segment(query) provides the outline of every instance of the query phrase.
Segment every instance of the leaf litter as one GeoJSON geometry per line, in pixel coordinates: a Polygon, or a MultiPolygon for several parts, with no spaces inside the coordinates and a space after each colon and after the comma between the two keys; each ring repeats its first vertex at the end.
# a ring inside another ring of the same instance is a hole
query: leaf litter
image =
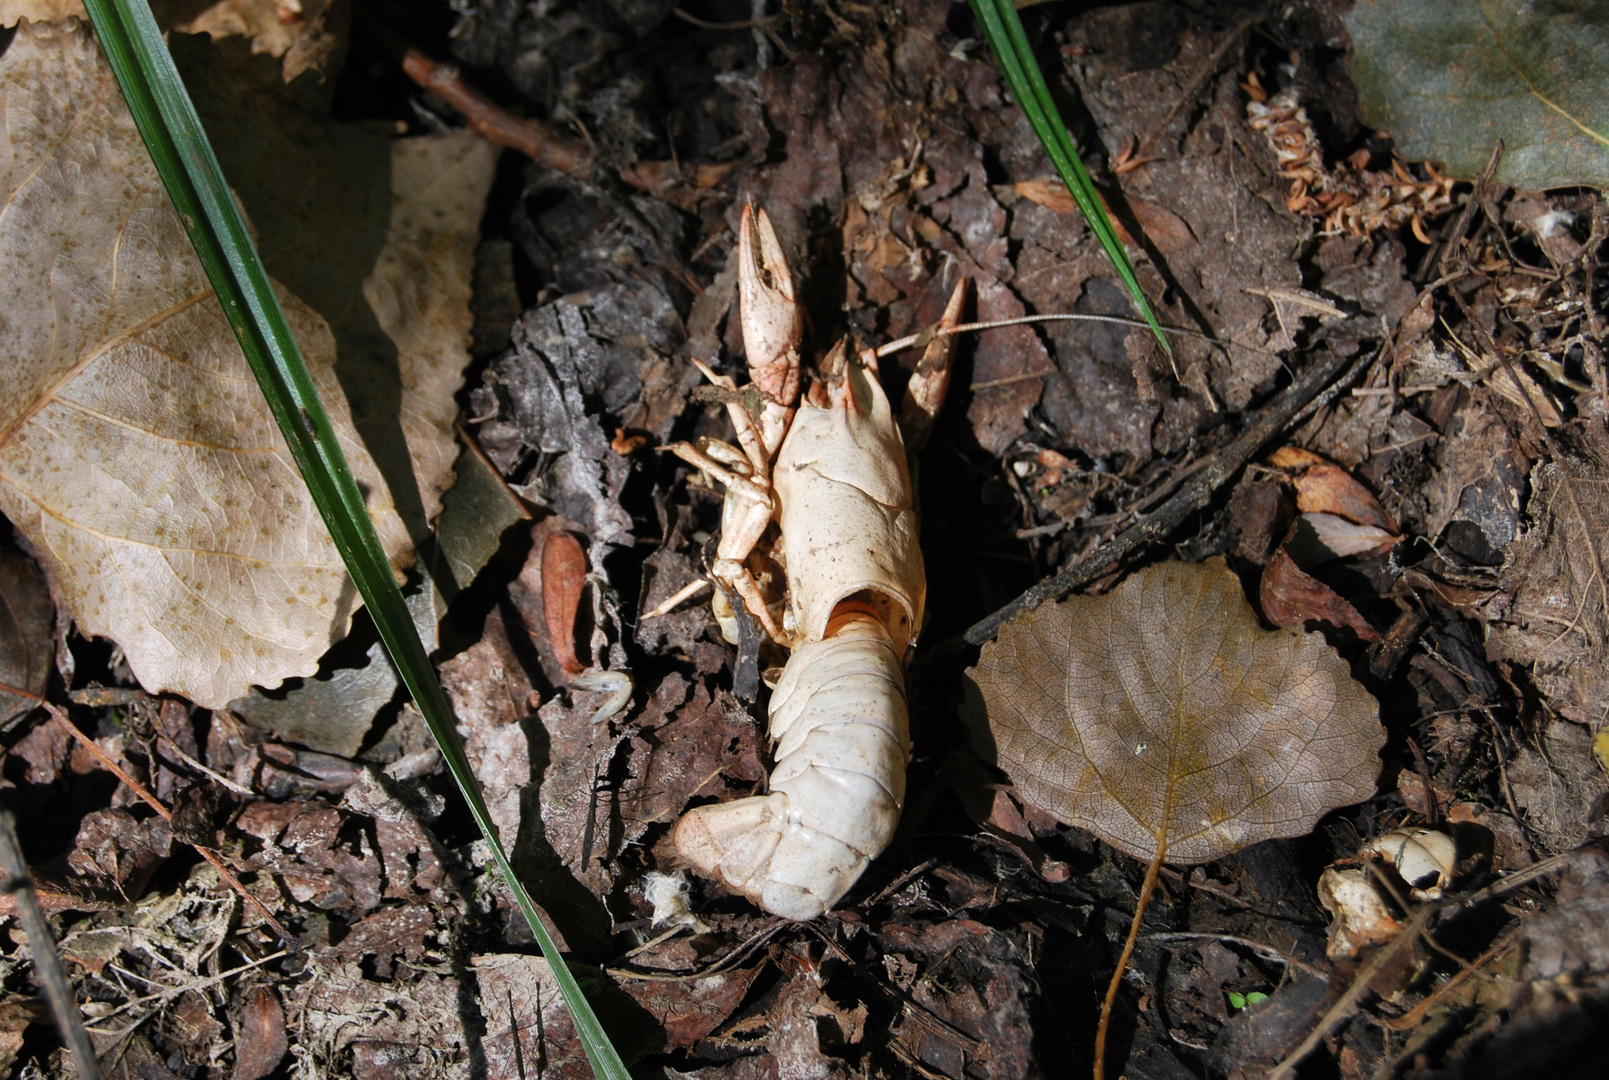
{"type": "MultiPolygon", "coordinates": [[[[486,460],[476,557],[452,555],[457,527],[441,526],[452,587],[419,608],[439,636],[443,676],[503,833],[573,958],[595,972],[601,1012],[638,1068],[707,1077],[910,1075],[1024,1077],[1089,1068],[1099,1000],[1146,882],[1137,855],[1061,823],[975,757],[954,704],[969,655],[954,636],[1034,582],[1086,557],[1185,484],[1289,378],[1322,363],[1350,373],[1278,436],[1300,460],[1254,458],[1163,538],[1242,598],[1291,568],[1318,586],[1273,639],[1308,642],[1380,704],[1349,807],[1320,814],[1316,829],[1158,871],[1115,1005],[1112,1065],[1133,1077],[1266,1071],[1325,1031],[1342,1075],[1473,1075],[1515,1055],[1515,1034],[1594,1015],[1606,992],[1588,849],[1509,895],[1513,910],[1452,908],[1604,832],[1594,683],[1593,569],[1549,477],[1592,476],[1605,402],[1598,309],[1609,217],[1596,193],[1452,189],[1453,213],[1370,236],[1327,236],[1247,110],[1250,83],[1304,110],[1301,152],[1328,175],[1391,171],[1390,148],[1357,115],[1341,21],[1327,5],[1300,4],[1253,24],[1153,3],[1024,13],[1050,77],[1085,106],[1069,117],[1164,324],[1187,327],[1176,385],[1133,326],[1084,322],[990,329],[962,344],[956,389],[919,469],[932,616],[910,678],[916,748],[904,829],[838,909],[807,927],[781,925],[697,882],[665,925],[669,827],[688,806],[761,792],[769,760],[704,595],[648,616],[707,572],[721,502],[654,447],[724,430],[721,411],[691,400],[694,355],[725,371],[741,360],[732,251],[742,200],[753,197],[776,218],[820,342],[846,330],[879,342],[930,324],[959,273],[975,279],[978,318],[1033,313],[1130,314],[1089,235],[1037,186],[1049,168],[957,9],[824,7],[772,19],[762,64],[752,32],[703,29],[649,5],[480,5],[451,41],[397,17],[419,46],[473,65],[461,78],[584,146],[592,169],[564,175],[505,157],[483,221],[455,164],[482,152],[460,134],[432,142],[466,155],[424,166],[461,224],[402,248],[388,244],[405,141],[315,118],[378,92],[415,133],[458,124],[441,98],[378,90],[359,64],[336,81],[283,83],[287,59],[234,40],[172,39],[276,275],[330,325],[336,375],[413,536],[441,499],[458,369],[412,335],[467,341],[472,260],[478,365],[457,400],[486,460]],[[1421,928],[1470,967],[1400,935],[1331,960],[1319,876],[1352,871],[1365,844],[1399,829],[1440,829],[1459,839],[1460,866],[1439,902],[1392,896],[1366,871],[1359,885],[1399,927],[1421,928]],[[602,695],[569,684],[550,629],[541,553],[555,532],[575,536],[589,563],[570,631],[577,662],[631,673],[625,711],[593,724],[602,695]],[[438,478],[398,486],[400,446],[419,446],[438,478]],[[438,389],[417,411],[395,403],[421,370],[438,389]],[[1568,995],[1520,979],[1519,932],[1535,979],[1573,979],[1568,995]]],[[[149,811],[55,724],[21,713],[0,741],[0,798],[21,810],[42,893],[115,1067],[239,1075],[447,1076],[577,1071],[580,1059],[547,974],[443,786],[429,737],[361,636],[325,662],[326,705],[292,691],[275,722],[140,693],[126,652],[88,638],[82,624],[30,637],[47,696],[70,692],[75,723],[173,813],[172,839],[207,841],[301,945],[296,954],[182,842],[163,846],[149,811]],[[376,677],[362,696],[338,687],[341,669],[376,677]]],[[[1181,566],[1147,546],[1076,602],[1117,603],[1128,583],[1181,566]]],[[[13,1009],[23,1076],[56,1072],[41,1016],[13,1009]]],[[[0,1010],[24,1001],[27,962],[0,936],[0,1010]]],[[[748,19],[718,3],[693,18],[748,19]]],[[[754,686],[777,657],[753,653],[754,686]]]]}

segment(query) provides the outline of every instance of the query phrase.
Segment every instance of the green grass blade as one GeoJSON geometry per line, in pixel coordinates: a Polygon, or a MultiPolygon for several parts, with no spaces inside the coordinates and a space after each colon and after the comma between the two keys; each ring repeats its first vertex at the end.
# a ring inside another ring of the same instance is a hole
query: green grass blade
{"type": "Polygon", "coordinates": [[[551,966],[595,1073],[604,1080],[630,1080],[627,1070],[510,865],[459,738],[447,700],[416,631],[366,509],[287,322],[146,0],[85,0],[92,23],[140,131],[230,323],[340,553],[400,675],[430,727],[453,776],[493,854],[494,860],[551,966]]]}
{"type": "Polygon", "coordinates": [[[1119,276],[1171,362],[1173,353],[1137,280],[1135,272],[1061,118],[1027,38],[1013,0],[969,0],[1016,100],[1037,134],[1065,185],[1116,269],[1119,276]]]}

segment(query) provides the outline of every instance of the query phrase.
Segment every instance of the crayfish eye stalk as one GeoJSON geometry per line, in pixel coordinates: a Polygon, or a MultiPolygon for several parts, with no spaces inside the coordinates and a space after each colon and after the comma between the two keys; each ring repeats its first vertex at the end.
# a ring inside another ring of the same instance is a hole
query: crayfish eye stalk
{"type": "Polygon", "coordinates": [[[751,378],[768,400],[791,409],[796,400],[798,391],[799,348],[803,337],[803,317],[788,264],[767,214],[745,205],[739,231],[739,282],[742,330],[751,378]]]}

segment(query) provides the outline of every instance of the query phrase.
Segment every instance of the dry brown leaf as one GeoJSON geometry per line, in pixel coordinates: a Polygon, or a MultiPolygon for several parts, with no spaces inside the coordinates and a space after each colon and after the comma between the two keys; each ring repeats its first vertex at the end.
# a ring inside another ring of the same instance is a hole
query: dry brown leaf
{"type": "Polygon", "coordinates": [[[54,613],[47,586],[39,571],[29,559],[14,551],[0,549],[0,726],[38,705],[43,697],[53,658],[52,626],[54,613]]]}
{"type": "Polygon", "coordinates": [[[1297,493],[1297,508],[1304,513],[1324,513],[1338,516],[1360,525],[1371,526],[1394,534],[1398,527],[1370,491],[1345,469],[1311,452],[1294,447],[1284,447],[1270,455],[1270,463],[1290,473],[1297,493]]]}
{"type": "MultiPolygon", "coordinates": [[[[311,68],[326,76],[333,62],[344,53],[350,15],[347,7],[330,0],[222,0],[208,5],[186,0],[152,0],[151,7],[160,28],[191,34],[206,33],[214,38],[240,35],[249,40],[252,52],[285,58],[281,69],[286,83],[311,68]]],[[[0,0],[0,27],[11,27],[23,18],[35,23],[60,21],[67,18],[88,19],[82,0],[0,0]]]]}
{"type": "Polygon", "coordinates": [[[985,646],[967,692],[974,730],[1028,801],[1141,860],[1150,861],[1162,844],[1167,862],[1200,863],[1265,839],[1302,835],[1327,811],[1372,796],[1385,734],[1376,703],[1319,636],[1294,630],[1263,631],[1233,575],[1217,558],[1203,565],[1168,563],[1139,571],[1108,595],[1047,604],[1005,626],[996,642],[985,646]]]}
{"type": "Polygon", "coordinates": [[[239,996],[235,1018],[235,1067],[232,1080],[261,1080],[272,1073],[289,1050],[283,1006],[273,987],[260,985],[247,990],[239,996]]]}
{"type": "Polygon", "coordinates": [[[1379,632],[1364,619],[1354,606],[1328,586],[1306,573],[1282,546],[1272,555],[1260,578],[1259,601],[1265,618],[1276,627],[1300,626],[1311,619],[1350,629],[1363,641],[1371,642],[1379,639],[1379,632]]]}
{"type": "MultiPolygon", "coordinates": [[[[0,392],[0,507],[45,554],[83,630],[116,639],[147,689],[173,691],[218,708],[254,682],[272,688],[291,675],[313,675],[319,656],[348,626],[357,599],[146,155],[113,80],[84,25],[22,27],[0,64],[0,103],[10,118],[0,170],[8,211],[0,222],[0,305],[8,382],[0,392]]],[[[390,350],[391,414],[366,411],[362,440],[391,453],[413,443],[422,474],[416,482],[405,463],[381,469],[364,449],[341,391],[342,381],[362,392],[361,380],[336,379],[331,331],[320,317],[282,289],[280,297],[388,551],[399,564],[410,546],[385,482],[401,483],[410,522],[435,509],[451,461],[446,428],[467,345],[468,313],[433,340],[407,314],[435,272],[408,278],[406,224],[435,214],[416,197],[421,188],[446,193],[450,204],[474,203],[489,177],[437,166],[425,150],[400,142],[387,169],[397,194],[370,208],[383,238],[356,279],[373,310],[362,314],[390,350]]],[[[302,229],[305,257],[329,259],[344,231],[302,229]]],[[[451,206],[425,244],[478,217],[475,207],[451,206]]],[[[330,196],[329,173],[302,176],[301,199],[317,203],[330,196]]],[[[345,234],[363,233],[368,219],[347,217],[345,234]]],[[[297,229],[258,218],[265,235],[297,229]]],[[[307,291],[326,306],[348,299],[307,291]]],[[[477,157],[460,142],[457,163],[477,157]]]]}
{"type": "MultiPolygon", "coordinates": [[[[1162,254],[1173,254],[1197,243],[1195,236],[1185,221],[1166,208],[1133,195],[1125,195],[1126,205],[1146,235],[1162,254]]],[[[1043,178],[1016,183],[1014,188],[1018,194],[1058,214],[1073,214],[1077,209],[1076,203],[1064,183],[1059,178],[1043,178]]],[[[1132,245],[1135,241],[1118,216],[1111,214],[1111,207],[1104,194],[1099,194],[1118,237],[1123,243],[1132,245]]]]}
{"type": "Polygon", "coordinates": [[[1533,664],[1533,680],[1563,717],[1598,728],[1609,718],[1609,666],[1609,578],[1606,574],[1605,537],[1609,535],[1609,476],[1601,462],[1562,461],[1539,465],[1532,473],[1528,529],[1508,549],[1504,580],[1512,599],[1505,611],[1491,610],[1489,650],[1493,656],[1533,664]]]}
{"type": "Polygon", "coordinates": [[[36,1023],[48,1023],[50,1019],[49,1006],[41,999],[20,993],[11,995],[0,1001],[0,1073],[9,1071],[24,1043],[24,1035],[30,1025],[36,1023]]]}

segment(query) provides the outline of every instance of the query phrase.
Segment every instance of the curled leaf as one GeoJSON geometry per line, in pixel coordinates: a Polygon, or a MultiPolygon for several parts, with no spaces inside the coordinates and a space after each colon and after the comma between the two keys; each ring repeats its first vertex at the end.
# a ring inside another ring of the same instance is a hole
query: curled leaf
{"type": "Polygon", "coordinates": [[[1270,632],[1261,629],[1234,576],[1220,559],[1202,565],[1165,564],[1137,572],[1110,594],[1047,604],[1005,626],[970,672],[969,707],[975,733],[1014,782],[1024,799],[1139,859],[1150,860],[1162,851],[1169,862],[1197,863],[1263,840],[1304,834],[1327,811],[1371,796],[1385,739],[1375,702],[1320,637],[1292,629],[1270,632]]]}
{"type": "Polygon", "coordinates": [[[1276,627],[1300,626],[1310,619],[1350,629],[1363,641],[1371,642],[1379,639],[1379,634],[1348,601],[1326,585],[1302,570],[1282,546],[1270,559],[1262,574],[1259,597],[1264,616],[1276,627]]]}
{"type": "Polygon", "coordinates": [[[1318,513],[1335,515],[1362,526],[1371,526],[1389,533],[1396,533],[1397,526],[1372,493],[1346,470],[1314,453],[1295,447],[1283,447],[1269,456],[1271,464],[1288,472],[1296,489],[1298,510],[1308,514],[1318,513]]]}
{"type": "Polygon", "coordinates": [[[568,532],[556,531],[549,534],[544,543],[542,555],[542,588],[544,619],[557,662],[568,673],[574,675],[586,670],[575,653],[575,622],[587,571],[586,556],[576,538],[568,532]]]}

